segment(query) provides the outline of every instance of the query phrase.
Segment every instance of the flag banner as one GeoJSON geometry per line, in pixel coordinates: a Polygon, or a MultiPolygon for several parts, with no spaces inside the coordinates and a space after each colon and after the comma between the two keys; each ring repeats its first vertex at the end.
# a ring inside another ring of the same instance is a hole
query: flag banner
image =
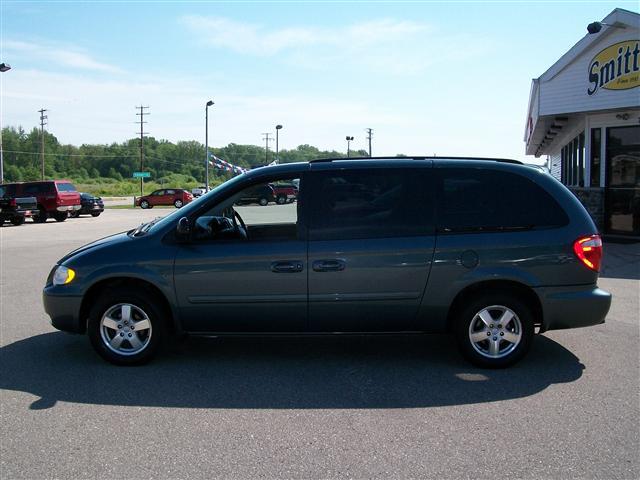
{"type": "Polygon", "coordinates": [[[214,155],[213,153],[209,152],[209,165],[220,170],[231,172],[235,174],[240,174],[245,173],[248,169],[234,165],[219,158],[214,155]]]}

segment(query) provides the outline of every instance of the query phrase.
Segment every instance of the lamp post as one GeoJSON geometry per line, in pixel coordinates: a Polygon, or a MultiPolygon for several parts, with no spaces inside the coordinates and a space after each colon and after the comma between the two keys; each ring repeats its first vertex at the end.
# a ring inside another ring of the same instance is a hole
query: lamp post
{"type": "Polygon", "coordinates": [[[346,136],[347,146],[347,157],[350,157],[350,142],[354,140],[354,137],[352,136],[346,136]]]}
{"type": "MultiPolygon", "coordinates": [[[[0,117],[0,183],[4,183],[4,173],[3,156],[2,133],[2,123],[0,117]]],[[[0,72],[4,73],[10,70],[11,66],[8,64],[0,63],[0,72]]]]}
{"type": "Polygon", "coordinates": [[[206,104],[205,111],[205,167],[205,192],[209,192],[209,160],[208,137],[208,108],[214,104],[213,100],[209,100],[206,104]]]}
{"type": "Polygon", "coordinates": [[[279,130],[283,128],[283,126],[281,125],[276,125],[276,156],[275,163],[278,164],[279,164],[279,130]]]}

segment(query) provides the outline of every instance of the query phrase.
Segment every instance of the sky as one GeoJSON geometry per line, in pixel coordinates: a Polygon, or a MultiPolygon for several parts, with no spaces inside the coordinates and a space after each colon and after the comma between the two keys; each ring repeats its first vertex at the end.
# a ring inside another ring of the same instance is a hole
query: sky
{"type": "Polygon", "coordinates": [[[602,19],[616,7],[638,11],[638,1],[545,1],[531,2],[481,1],[377,1],[278,1],[197,1],[134,2],[126,1],[0,1],[0,61],[10,64],[13,70],[0,74],[1,125],[31,129],[39,124],[39,109],[48,109],[48,130],[62,142],[74,144],[119,142],[137,135],[136,105],[149,106],[145,130],[156,139],[205,141],[205,103],[211,99],[216,103],[209,109],[209,146],[224,146],[230,143],[263,145],[263,132],[275,133],[275,124],[281,124],[280,149],[291,149],[303,144],[346,152],[345,136],[355,136],[351,149],[367,149],[366,128],[373,128],[373,155],[439,155],[503,157],[535,162],[536,158],[525,156],[523,138],[531,79],[539,76],[586,34],[586,24],[602,19]]]}

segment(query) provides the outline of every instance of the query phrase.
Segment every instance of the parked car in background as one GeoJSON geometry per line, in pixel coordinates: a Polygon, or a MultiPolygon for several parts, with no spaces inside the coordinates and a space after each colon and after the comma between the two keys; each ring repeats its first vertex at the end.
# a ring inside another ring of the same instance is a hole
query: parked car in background
{"type": "Polygon", "coordinates": [[[26,217],[31,217],[33,212],[37,212],[37,201],[35,197],[16,197],[15,192],[16,190],[15,185],[0,185],[0,225],[7,221],[17,226],[24,223],[26,217]]]}
{"type": "Polygon", "coordinates": [[[291,184],[272,184],[273,194],[275,198],[276,203],[279,204],[292,203],[297,199],[298,189],[295,185],[291,184]]]}
{"type": "Polygon", "coordinates": [[[273,186],[269,184],[262,184],[248,189],[244,191],[242,196],[236,201],[237,205],[249,204],[256,203],[262,206],[266,206],[271,202],[275,202],[275,194],[273,186]]]}
{"type": "Polygon", "coordinates": [[[136,198],[136,205],[144,209],[151,208],[155,206],[168,205],[172,205],[179,209],[193,200],[193,195],[189,192],[183,189],[159,189],[148,195],[136,198]]]}
{"type": "MultiPolygon", "coordinates": [[[[63,257],[48,275],[43,295],[44,307],[56,329],[87,334],[94,348],[104,359],[117,364],[142,363],[151,359],[165,339],[190,335],[280,334],[451,333],[465,358],[481,367],[504,368],[525,356],[538,332],[603,324],[612,296],[597,285],[603,246],[594,222],[578,199],[554,177],[512,160],[415,158],[409,159],[338,159],[276,165],[253,170],[220,185],[204,198],[172,214],[80,248],[63,257]],[[270,209],[255,209],[243,220],[242,209],[234,209],[239,199],[258,198],[262,187],[300,179],[300,201],[296,208],[280,209],[277,223],[270,209]]],[[[553,370],[558,358],[536,355],[536,368],[553,370]]]]}
{"type": "Polygon", "coordinates": [[[15,193],[16,197],[35,197],[37,201],[37,214],[32,217],[34,221],[40,223],[44,222],[50,217],[54,218],[56,221],[61,222],[67,219],[69,213],[81,209],[80,195],[73,184],[67,180],[48,180],[46,181],[39,181],[7,184],[15,187],[15,193]]]}
{"type": "Polygon", "coordinates": [[[193,188],[191,192],[194,198],[197,197],[198,197],[206,193],[206,191],[207,191],[205,186],[201,186],[199,187],[193,188]]]}
{"type": "Polygon", "coordinates": [[[98,217],[104,210],[104,203],[101,197],[95,197],[88,193],[82,192],[80,193],[81,199],[81,208],[69,214],[73,217],[78,217],[82,214],[89,214],[94,217],[98,217]]]}

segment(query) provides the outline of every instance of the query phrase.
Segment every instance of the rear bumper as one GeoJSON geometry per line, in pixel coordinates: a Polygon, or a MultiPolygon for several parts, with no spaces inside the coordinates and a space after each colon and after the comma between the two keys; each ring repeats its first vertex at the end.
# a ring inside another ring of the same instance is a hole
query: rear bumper
{"type": "Polygon", "coordinates": [[[575,328],[597,325],[605,322],[605,318],[610,308],[612,297],[610,293],[603,290],[594,285],[585,286],[557,287],[543,287],[535,289],[540,299],[543,312],[543,321],[541,331],[560,329],[575,328]]]}
{"type": "Polygon", "coordinates": [[[56,209],[57,211],[62,212],[66,212],[71,211],[80,210],[81,206],[82,205],[71,205],[67,206],[57,206],[56,209]]]}
{"type": "Polygon", "coordinates": [[[81,296],[58,295],[53,292],[56,287],[52,286],[44,287],[43,294],[43,303],[45,311],[50,318],[50,321],[53,327],[59,330],[74,333],[83,333],[85,329],[83,324],[80,321],[79,315],[82,298],[81,296]]]}

